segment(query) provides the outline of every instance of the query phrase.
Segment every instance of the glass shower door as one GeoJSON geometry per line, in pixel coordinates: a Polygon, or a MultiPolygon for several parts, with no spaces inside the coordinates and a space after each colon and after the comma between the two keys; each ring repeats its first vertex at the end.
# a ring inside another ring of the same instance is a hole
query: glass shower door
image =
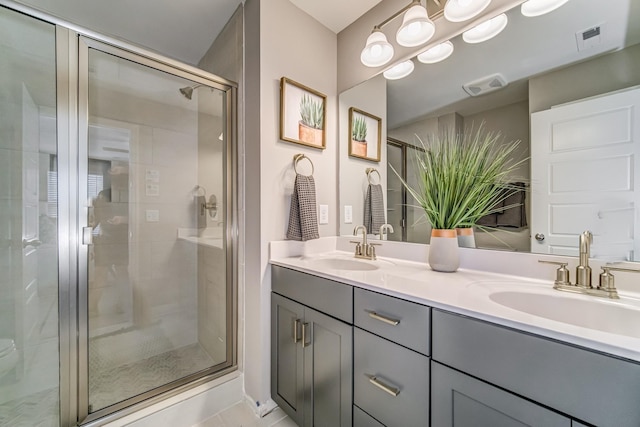
{"type": "Polygon", "coordinates": [[[81,139],[86,137],[86,149],[80,166],[82,191],[86,199],[86,226],[82,232],[86,247],[86,331],[81,331],[87,342],[86,360],[88,413],[104,414],[149,397],[205,372],[231,365],[231,324],[229,320],[232,298],[227,237],[227,92],[220,88],[165,71],[162,65],[105,47],[89,45],[81,54],[81,68],[85,60],[88,72],[81,79],[81,101],[86,96],[86,123],[81,123],[81,139]]]}
{"type": "Polygon", "coordinates": [[[0,7],[0,282],[0,425],[14,427],[59,426],[59,388],[58,311],[57,192],[56,95],[55,26],[0,7]]]}

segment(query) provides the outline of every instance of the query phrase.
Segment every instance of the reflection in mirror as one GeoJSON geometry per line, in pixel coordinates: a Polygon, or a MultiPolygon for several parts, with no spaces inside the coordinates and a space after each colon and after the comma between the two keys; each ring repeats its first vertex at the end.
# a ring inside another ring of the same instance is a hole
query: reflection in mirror
{"type": "MultiPolygon", "coordinates": [[[[403,170],[408,180],[415,179],[411,157],[419,140],[452,126],[459,130],[485,122],[487,130],[501,132],[506,141],[519,139],[523,142],[521,156],[531,158],[512,179],[531,183],[524,202],[524,221],[521,227],[492,225],[487,233],[476,229],[476,246],[482,248],[568,255],[577,255],[578,234],[588,228],[595,234],[592,256],[612,260],[638,260],[640,255],[636,205],[640,197],[633,189],[639,187],[634,170],[640,141],[634,141],[639,107],[627,108],[630,103],[638,105],[640,96],[630,89],[640,83],[640,4],[632,0],[605,2],[594,0],[572,0],[550,14],[533,18],[522,16],[519,6],[508,12],[509,24],[500,35],[484,43],[469,46],[459,37],[453,37],[454,53],[442,63],[416,65],[414,73],[404,79],[386,82],[388,140],[383,152],[397,170],[403,170]],[[618,90],[630,93],[626,99],[611,100],[607,95],[618,90]],[[489,94],[483,88],[494,86],[503,78],[503,87],[489,94]],[[606,112],[622,109],[627,113],[615,115],[606,112]]],[[[389,239],[428,243],[429,227],[421,210],[412,207],[396,177],[387,173],[388,222],[397,230],[389,239]]],[[[351,202],[345,195],[356,190],[355,178],[343,164],[345,156],[340,155],[341,206],[351,202]]],[[[343,93],[340,99],[355,95],[368,81],[343,93]]]]}
{"type": "MultiPolygon", "coordinates": [[[[340,185],[341,214],[340,235],[352,235],[355,226],[364,224],[365,200],[369,183],[367,172],[367,168],[375,168],[379,174],[379,182],[377,174],[374,183],[382,186],[383,195],[387,193],[387,153],[385,147],[387,128],[386,79],[379,75],[340,95],[339,101],[340,133],[340,147],[339,152],[341,177],[349,181],[340,185]],[[381,143],[380,160],[375,162],[375,155],[368,159],[364,156],[361,158],[350,155],[349,146],[351,132],[349,126],[349,111],[353,108],[364,111],[381,119],[380,135],[379,139],[381,143]],[[350,216],[346,211],[352,212],[350,216]]],[[[378,230],[368,230],[370,235],[378,230]]],[[[387,206],[385,199],[383,209],[387,206]]],[[[390,233],[389,238],[395,236],[390,233]]]]}

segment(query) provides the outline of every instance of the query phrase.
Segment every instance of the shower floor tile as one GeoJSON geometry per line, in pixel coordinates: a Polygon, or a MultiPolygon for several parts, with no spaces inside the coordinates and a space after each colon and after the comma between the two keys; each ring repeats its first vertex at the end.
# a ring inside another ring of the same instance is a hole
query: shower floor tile
{"type": "Polygon", "coordinates": [[[32,394],[15,400],[9,401],[0,405],[0,426],[23,427],[58,427],[58,422],[59,412],[58,389],[56,388],[32,394]]]}
{"type": "Polygon", "coordinates": [[[100,352],[90,352],[89,396],[93,411],[101,409],[126,399],[208,368],[214,365],[214,361],[198,343],[168,351],[134,362],[122,365],[114,365],[106,360],[106,355],[100,352]]]}

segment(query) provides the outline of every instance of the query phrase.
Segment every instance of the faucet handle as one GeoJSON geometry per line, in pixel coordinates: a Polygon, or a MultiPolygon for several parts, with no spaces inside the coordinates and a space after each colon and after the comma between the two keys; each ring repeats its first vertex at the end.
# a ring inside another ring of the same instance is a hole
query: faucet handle
{"type": "Polygon", "coordinates": [[[614,283],[615,276],[609,272],[612,271],[616,271],[629,272],[640,273],[640,270],[630,268],[622,267],[614,267],[610,264],[600,267],[603,271],[600,275],[599,280],[599,284],[598,288],[610,292],[617,292],[614,283]]]}
{"type": "Polygon", "coordinates": [[[356,256],[360,256],[363,255],[362,250],[362,245],[360,241],[350,241],[350,243],[356,244],[355,250],[355,254],[356,256]]]}
{"type": "Polygon", "coordinates": [[[544,260],[538,260],[539,263],[543,263],[557,265],[559,266],[556,272],[556,278],[555,282],[554,282],[556,286],[564,286],[571,285],[570,280],[570,273],[567,268],[568,262],[563,262],[544,260]]]}
{"type": "Polygon", "coordinates": [[[375,246],[382,246],[382,244],[380,243],[369,243],[368,246],[367,250],[370,251],[366,254],[370,259],[375,260],[376,260],[376,255],[375,246]]]}

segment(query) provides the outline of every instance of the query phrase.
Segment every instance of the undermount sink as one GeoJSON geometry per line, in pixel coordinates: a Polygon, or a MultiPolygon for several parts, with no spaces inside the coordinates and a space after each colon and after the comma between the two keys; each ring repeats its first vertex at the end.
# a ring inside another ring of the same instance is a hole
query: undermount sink
{"type": "Polygon", "coordinates": [[[630,306],[620,302],[589,297],[574,296],[561,294],[557,291],[549,290],[559,294],[544,293],[518,290],[512,291],[501,290],[489,292],[489,299],[498,304],[515,310],[551,320],[609,333],[637,338],[640,338],[640,307],[630,306]]]}
{"type": "Polygon", "coordinates": [[[370,271],[377,270],[379,267],[372,261],[343,258],[309,258],[305,260],[311,267],[321,269],[355,271],[370,271]]]}

